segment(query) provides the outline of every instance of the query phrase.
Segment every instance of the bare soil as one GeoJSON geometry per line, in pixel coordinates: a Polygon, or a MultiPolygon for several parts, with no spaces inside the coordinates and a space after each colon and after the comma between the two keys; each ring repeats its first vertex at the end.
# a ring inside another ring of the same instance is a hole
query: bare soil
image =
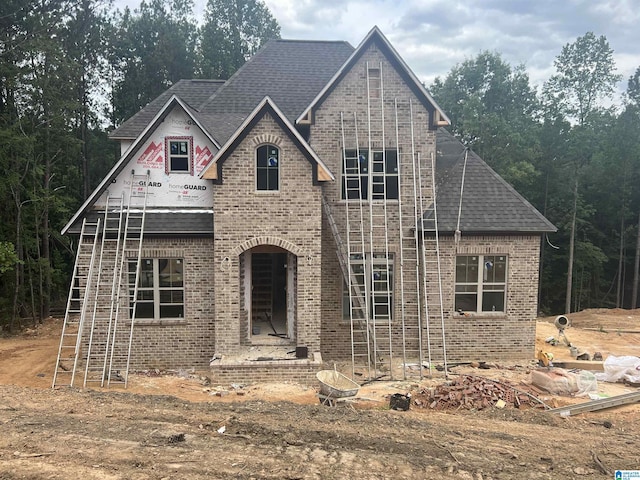
{"type": "MultiPolygon", "coordinates": [[[[485,479],[612,479],[614,470],[640,469],[640,403],[563,418],[535,408],[438,411],[413,407],[405,412],[389,410],[389,394],[420,391],[446,381],[441,375],[418,382],[376,382],[360,389],[360,401],[331,407],[319,404],[316,389],[296,384],[210,385],[207,372],[143,372],[131,376],[128,389],[50,389],[62,322],[53,318],[40,327],[14,337],[0,339],[0,479],[185,479],[216,478],[259,479],[485,479]]],[[[564,332],[572,343],[591,353],[640,356],[640,311],[596,309],[569,315],[573,325],[564,332]]],[[[534,361],[527,365],[491,365],[488,370],[466,365],[451,367],[451,374],[470,374],[526,386],[534,361]]],[[[552,318],[539,319],[537,349],[553,352],[556,359],[570,359],[568,347],[548,345],[544,339],[558,334],[552,318]]],[[[599,383],[599,392],[612,395],[639,390],[626,385],[599,383]]],[[[586,399],[546,396],[540,398],[551,406],[582,402],[586,399]]]]}

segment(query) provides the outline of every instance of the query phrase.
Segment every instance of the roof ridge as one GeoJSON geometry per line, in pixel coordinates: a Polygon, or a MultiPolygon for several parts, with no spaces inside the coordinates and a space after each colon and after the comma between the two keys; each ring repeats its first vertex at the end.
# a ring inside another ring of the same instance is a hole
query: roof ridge
{"type": "Polygon", "coordinates": [[[342,44],[346,44],[351,46],[349,42],[345,40],[329,40],[307,39],[285,39],[279,38],[281,39],[272,39],[279,42],[283,42],[296,43],[294,42],[303,43],[323,43],[342,44]]]}

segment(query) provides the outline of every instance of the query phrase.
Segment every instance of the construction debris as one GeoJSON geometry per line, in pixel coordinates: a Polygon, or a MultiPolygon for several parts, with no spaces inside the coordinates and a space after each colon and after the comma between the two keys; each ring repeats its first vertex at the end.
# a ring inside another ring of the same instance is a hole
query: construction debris
{"type": "Polygon", "coordinates": [[[508,405],[519,409],[523,405],[535,407],[546,406],[533,395],[516,388],[504,382],[500,382],[486,378],[464,375],[450,382],[440,385],[433,389],[423,389],[414,395],[413,402],[417,407],[434,409],[439,410],[458,409],[481,410],[498,404],[503,408],[508,405]]]}

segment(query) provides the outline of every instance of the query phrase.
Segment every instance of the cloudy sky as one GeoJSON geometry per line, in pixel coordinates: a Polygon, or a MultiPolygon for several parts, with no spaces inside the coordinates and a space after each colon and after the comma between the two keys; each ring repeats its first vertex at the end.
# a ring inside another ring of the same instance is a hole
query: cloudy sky
{"type": "Polygon", "coordinates": [[[474,56],[482,50],[499,52],[511,65],[524,64],[534,85],[540,85],[554,72],[553,61],[563,46],[589,31],[606,36],[614,52],[618,72],[624,76],[618,90],[625,90],[628,79],[640,65],[640,0],[376,0],[264,0],[281,26],[282,38],[346,40],[356,47],[373,25],[378,26],[421,80],[429,85],[436,76],[445,76],[454,65],[474,56]]]}

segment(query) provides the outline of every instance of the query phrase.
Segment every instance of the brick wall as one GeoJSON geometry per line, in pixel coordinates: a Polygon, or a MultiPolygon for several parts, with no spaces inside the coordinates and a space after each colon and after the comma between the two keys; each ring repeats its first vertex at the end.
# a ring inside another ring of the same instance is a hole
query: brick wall
{"type": "MultiPolygon", "coordinates": [[[[407,164],[400,162],[402,209],[397,201],[364,203],[364,221],[359,220],[358,202],[347,203],[341,200],[341,185],[342,131],[354,138],[355,131],[344,119],[358,118],[358,143],[360,147],[396,148],[406,153],[409,131],[406,127],[407,111],[399,108],[399,138],[396,138],[394,103],[396,99],[403,105],[412,100],[415,152],[420,157],[422,208],[427,209],[431,203],[431,160],[435,153],[435,135],[428,125],[428,113],[380,51],[373,47],[368,50],[314,114],[315,123],[311,127],[310,144],[337,177],[337,181],[323,185],[323,193],[327,198],[342,239],[346,243],[347,215],[353,231],[370,232],[373,217],[373,232],[384,231],[380,218],[386,218],[388,252],[394,255],[394,320],[391,326],[391,348],[386,331],[378,329],[376,335],[383,353],[390,349],[397,358],[406,347],[408,357],[416,357],[418,352],[417,296],[416,289],[422,289],[421,279],[416,278],[416,250],[409,248],[410,242],[403,243],[405,297],[400,296],[400,226],[402,222],[403,237],[410,237],[415,217],[411,171],[407,164]],[[377,137],[368,143],[366,63],[377,68],[381,61],[384,92],[384,143],[377,137]],[[406,318],[404,344],[401,321],[403,304],[406,318]]],[[[506,313],[462,318],[453,313],[455,273],[455,247],[451,238],[441,242],[443,301],[448,361],[517,361],[531,359],[534,344],[539,252],[539,236],[464,237],[457,250],[478,254],[495,252],[509,255],[509,281],[506,313]]],[[[336,243],[325,215],[323,219],[322,248],[322,355],[327,360],[348,358],[351,354],[351,338],[349,322],[342,319],[342,276],[336,253],[336,243]]],[[[432,307],[430,314],[429,333],[432,360],[439,361],[443,358],[442,323],[432,307]]],[[[385,241],[380,234],[374,234],[373,245],[367,232],[365,238],[365,251],[384,252],[385,241]]],[[[434,304],[437,281],[428,275],[428,299],[434,304]]],[[[423,329],[423,357],[427,357],[426,331],[423,329]]],[[[345,148],[352,148],[356,142],[345,138],[345,148]]],[[[427,260],[434,260],[433,255],[427,254],[427,260]]]]}
{"type": "Polygon", "coordinates": [[[297,276],[296,295],[297,313],[294,344],[308,346],[310,353],[320,349],[320,303],[321,219],[320,186],[314,186],[312,166],[271,117],[266,114],[224,162],[222,172],[223,183],[214,187],[214,227],[215,247],[209,259],[209,267],[215,270],[216,301],[215,310],[216,354],[232,354],[237,352],[243,341],[247,315],[242,309],[240,275],[240,257],[246,250],[261,245],[275,245],[296,255],[297,276]],[[280,150],[279,162],[280,176],[279,192],[256,192],[255,168],[256,148],[266,143],[275,144],[280,150]]]}
{"type": "MultiPolygon", "coordinates": [[[[178,258],[184,261],[183,273],[185,301],[184,318],[163,320],[137,319],[134,325],[130,369],[135,370],[155,368],[160,369],[202,367],[207,366],[214,351],[213,308],[214,304],[213,272],[209,264],[214,241],[210,238],[192,238],[177,239],[145,238],[142,247],[142,258],[178,258]]],[[[130,328],[126,285],[123,285],[120,296],[121,304],[116,331],[117,337],[114,349],[113,370],[123,371],[126,365],[130,328]]],[[[107,330],[109,297],[99,301],[93,338],[90,370],[102,369],[104,358],[104,345],[107,330]]],[[[93,310],[93,299],[89,298],[88,314],[83,337],[83,351],[85,358],[89,345],[91,314],[93,310]]],[[[110,292],[113,267],[113,262],[105,258],[103,265],[103,276],[109,285],[102,292],[110,292]]],[[[134,251],[128,257],[136,256],[134,251]]]]}

